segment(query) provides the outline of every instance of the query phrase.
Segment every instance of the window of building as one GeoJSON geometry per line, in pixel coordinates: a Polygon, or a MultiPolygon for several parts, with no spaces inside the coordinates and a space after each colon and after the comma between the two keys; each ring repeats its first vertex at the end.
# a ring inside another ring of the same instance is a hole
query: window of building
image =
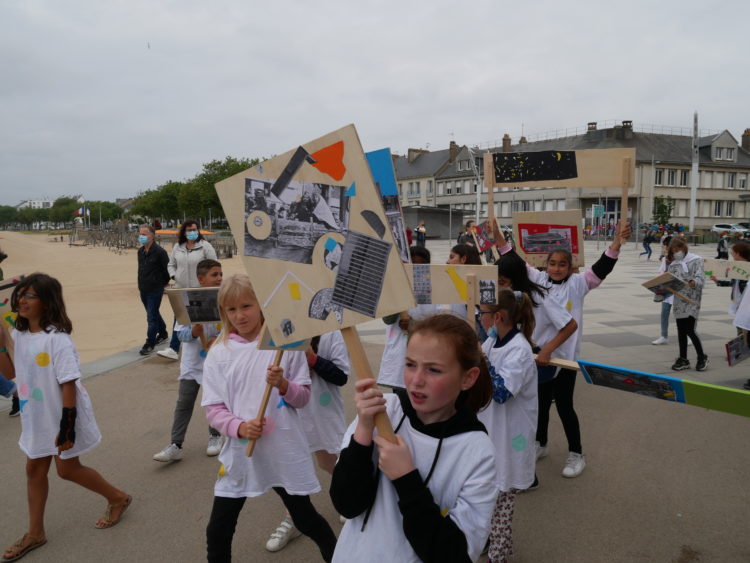
{"type": "Polygon", "coordinates": [[[724,186],[724,173],[722,172],[715,172],[714,174],[713,183],[713,187],[716,188],[723,188],[724,186]]]}
{"type": "Polygon", "coordinates": [[[559,199],[555,201],[557,201],[557,205],[556,210],[560,211],[566,209],[566,200],[564,199],[559,199]]]}
{"type": "Polygon", "coordinates": [[[545,200],[544,203],[544,210],[547,211],[553,211],[555,210],[555,206],[556,200],[545,200]]]}
{"type": "Polygon", "coordinates": [[[716,147],[715,150],[715,160],[722,160],[723,158],[723,148],[721,147],[716,147]]]}
{"type": "Polygon", "coordinates": [[[726,173],[726,187],[729,188],[733,189],[737,186],[735,186],[736,182],[736,173],[734,172],[730,172],[726,173]]]}
{"type": "Polygon", "coordinates": [[[428,180],[427,183],[427,193],[431,195],[433,192],[433,180],[428,180]]]}
{"type": "Polygon", "coordinates": [[[676,181],[676,170],[672,169],[668,169],[667,172],[667,185],[670,186],[674,186],[676,181]]]}
{"type": "Polygon", "coordinates": [[[458,170],[460,171],[464,171],[469,170],[470,166],[470,161],[468,160],[460,160],[458,163],[458,170]]]}
{"type": "Polygon", "coordinates": [[[690,170],[681,170],[680,173],[680,183],[679,185],[683,187],[688,186],[690,174],[690,170]]]}
{"type": "Polygon", "coordinates": [[[451,195],[452,193],[452,182],[446,182],[445,185],[445,194],[447,195],[451,195]]]}
{"type": "Polygon", "coordinates": [[[720,217],[722,215],[723,201],[718,200],[714,202],[714,216],[720,217]]]}
{"type": "Polygon", "coordinates": [[[437,195],[443,195],[444,193],[444,182],[438,182],[437,185],[437,195]]]}
{"type": "Polygon", "coordinates": [[[398,183],[398,187],[399,197],[403,197],[402,184],[403,183],[398,183]]]}
{"type": "Polygon", "coordinates": [[[739,189],[747,189],[747,174],[740,174],[739,179],[739,186],[738,184],[739,189]]]}
{"type": "Polygon", "coordinates": [[[533,203],[534,211],[542,211],[544,202],[541,200],[535,200],[533,203]]]}
{"type": "Polygon", "coordinates": [[[713,174],[712,172],[704,171],[705,172],[701,172],[701,178],[700,187],[706,188],[710,188],[711,186],[713,174]]]}
{"type": "Polygon", "coordinates": [[[655,171],[655,175],[654,182],[655,185],[660,186],[663,184],[663,175],[664,169],[657,168],[655,171]]]}
{"type": "Polygon", "coordinates": [[[482,203],[481,206],[481,216],[487,216],[487,203],[482,203]]]}
{"type": "Polygon", "coordinates": [[[734,148],[727,148],[725,149],[726,153],[726,160],[734,160],[734,148]]]}
{"type": "Polygon", "coordinates": [[[726,204],[726,217],[733,217],[734,215],[734,202],[732,201],[727,201],[726,204]]]}
{"type": "Polygon", "coordinates": [[[477,193],[478,187],[478,182],[475,180],[472,182],[473,188],[472,192],[475,193],[477,193]]]}
{"type": "Polygon", "coordinates": [[[462,182],[460,181],[455,181],[455,186],[454,184],[456,194],[461,194],[462,192],[462,182]]]}
{"type": "Polygon", "coordinates": [[[500,216],[503,217],[508,217],[511,215],[509,202],[502,202],[500,205],[500,216]]]}

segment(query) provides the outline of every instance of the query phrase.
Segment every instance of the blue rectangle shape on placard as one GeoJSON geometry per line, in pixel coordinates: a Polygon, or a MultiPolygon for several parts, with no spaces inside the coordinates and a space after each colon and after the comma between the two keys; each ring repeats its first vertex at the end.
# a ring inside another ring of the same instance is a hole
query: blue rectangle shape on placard
{"type": "Polygon", "coordinates": [[[398,195],[397,185],[394,173],[390,149],[386,148],[365,153],[373,178],[382,196],[391,196],[398,195]]]}

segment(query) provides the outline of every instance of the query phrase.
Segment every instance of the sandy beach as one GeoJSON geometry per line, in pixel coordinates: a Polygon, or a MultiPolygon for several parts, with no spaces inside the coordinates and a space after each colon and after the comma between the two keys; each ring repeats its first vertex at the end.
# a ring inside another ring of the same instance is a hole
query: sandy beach
{"type": "MultiPolygon", "coordinates": [[[[68,313],[75,327],[72,334],[83,364],[144,344],[146,332],[146,318],[137,287],[137,257],[135,248],[120,255],[103,247],[89,247],[69,246],[67,242],[51,242],[46,234],[24,234],[3,230],[0,234],[0,247],[9,257],[1,264],[6,277],[40,271],[56,277],[62,284],[68,313]]],[[[221,261],[225,274],[244,271],[237,257],[221,261]]],[[[173,316],[167,298],[162,301],[161,312],[167,324],[171,324],[173,316]]],[[[171,253],[171,244],[164,248],[171,253]]]]}

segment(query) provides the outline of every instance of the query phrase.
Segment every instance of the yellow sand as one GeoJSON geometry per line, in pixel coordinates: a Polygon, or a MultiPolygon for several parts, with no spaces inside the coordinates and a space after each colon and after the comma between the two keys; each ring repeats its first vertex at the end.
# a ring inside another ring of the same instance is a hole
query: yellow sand
{"type": "MultiPolygon", "coordinates": [[[[74,328],[72,335],[83,363],[143,345],[146,335],[146,316],[137,287],[137,256],[135,248],[119,255],[103,247],[70,247],[67,242],[52,242],[46,234],[30,235],[0,230],[0,247],[9,257],[0,265],[6,277],[40,271],[55,277],[62,283],[66,306],[74,328]]],[[[222,260],[224,275],[244,271],[239,258],[222,260]]],[[[173,316],[166,297],[162,301],[161,312],[171,332],[173,316]]]]}

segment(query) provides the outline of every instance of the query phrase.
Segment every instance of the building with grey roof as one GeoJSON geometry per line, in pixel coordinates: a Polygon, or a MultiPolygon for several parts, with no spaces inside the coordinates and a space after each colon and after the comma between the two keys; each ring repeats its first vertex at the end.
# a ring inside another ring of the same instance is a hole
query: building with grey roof
{"type": "MultiPolygon", "coordinates": [[[[594,121],[589,123],[586,130],[577,134],[531,142],[522,137],[518,144],[512,144],[509,136],[505,135],[501,146],[484,149],[451,145],[450,151],[420,152],[418,158],[432,165],[421,167],[416,191],[414,167],[403,163],[408,157],[395,157],[394,162],[403,208],[416,205],[458,209],[468,214],[476,214],[477,200],[480,206],[480,220],[487,217],[487,198],[486,187],[476,194],[483,183],[482,157],[485,152],[513,152],[623,148],[636,148],[635,186],[629,192],[627,216],[641,224],[651,222],[654,196],[670,196],[676,205],[670,222],[689,223],[692,152],[692,136],[681,131],[657,132],[647,126],[638,131],[629,120],[610,127],[599,129],[594,121]],[[411,177],[401,172],[408,171],[411,177]]],[[[739,196],[748,193],[748,176],[750,172],[750,129],[746,129],[739,143],[728,130],[699,139],[699,177],[695,223],[697,231],[708,229],[715,223],[746,221],[750,213],[750,200],[739,196]]],[[[505,187],[496,189],[494,194],[495,214],[501,222],[510,222],[513,211],[585,209],[586,222],[591,224],[591,206],[598,203],[605,207],[604,223],[616,222],[620,216],[620,190],[585,188],[521,188],[505,187]]]]}

